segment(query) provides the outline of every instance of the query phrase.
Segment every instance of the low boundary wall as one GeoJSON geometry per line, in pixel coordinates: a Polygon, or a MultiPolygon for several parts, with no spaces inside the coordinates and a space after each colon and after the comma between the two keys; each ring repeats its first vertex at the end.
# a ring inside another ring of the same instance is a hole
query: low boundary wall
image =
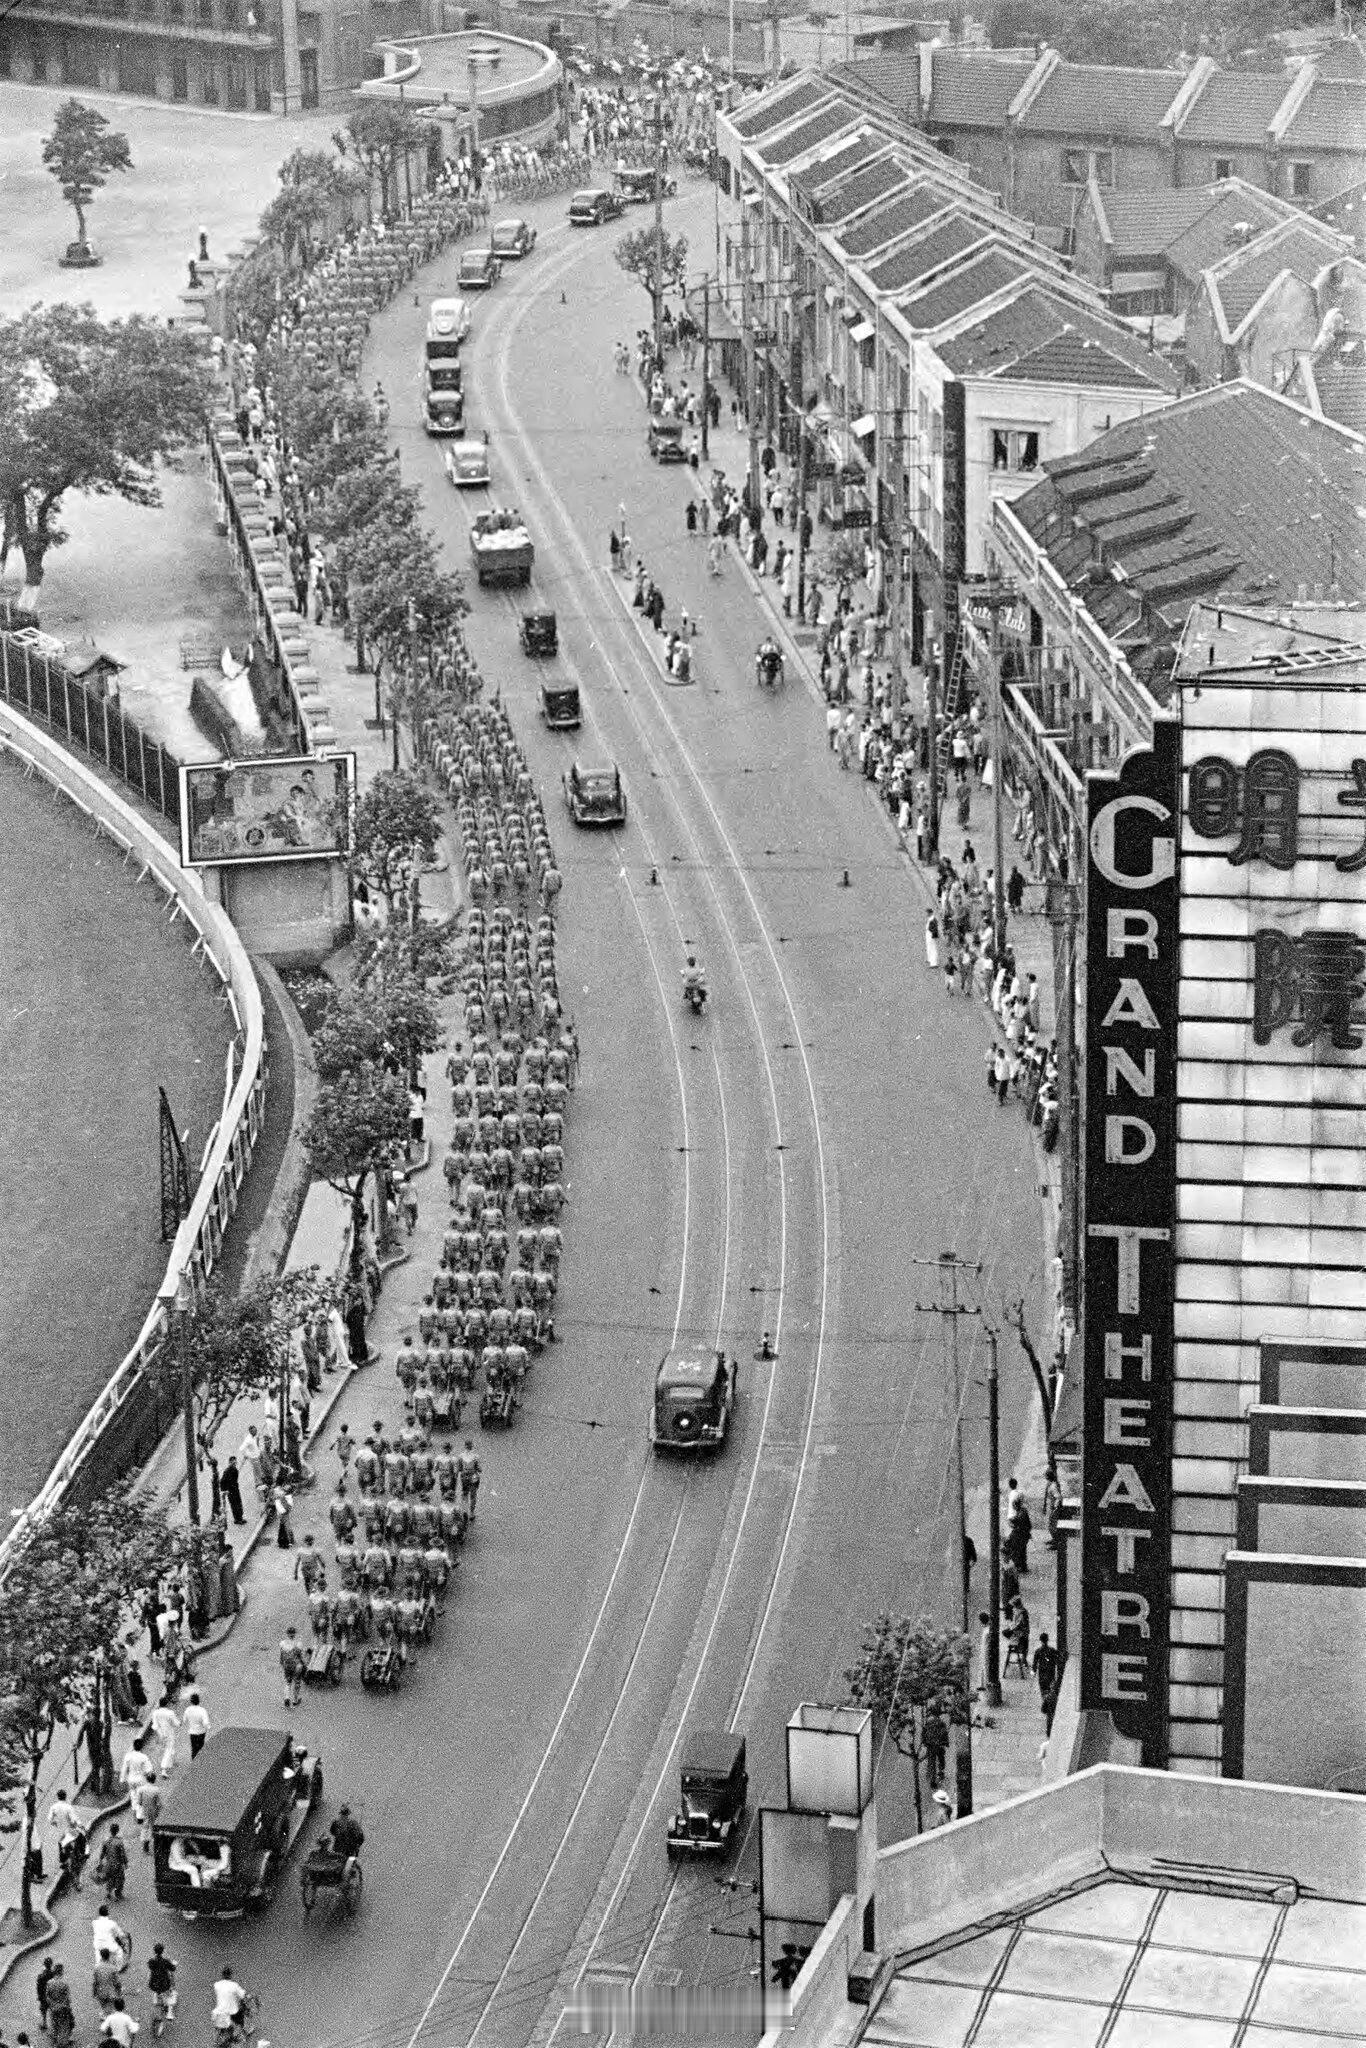
{"type": "Polygon", "coordinates": [[[93,830],[123,848],[126,861],[140,863],[139,878],[160,890],[169,908],[168,928],[184,918],[192,933],[192,956],[204,958],[219,981],[236,1030],[226,1070],[222,1113],[206,1144],[199,1180],[160,1289],[138,1337],[63,1450],[45,1484],[0,1544],[0,1567],[11,1544],[36,1517],[62,1503],[87,1497],[109,1480],[144,1461],[177,1407],[157,1392],[149,1372],[168,1340],[168,1311],[185,1275],[198,1291],[214,1270],[257,1141],[268,1060],[261,997],[245,947],[225,915],[207,900],[160,835],[58,743],[8,705],[0,703],[0,749],[48,782],[86,818],[93,830]]]}

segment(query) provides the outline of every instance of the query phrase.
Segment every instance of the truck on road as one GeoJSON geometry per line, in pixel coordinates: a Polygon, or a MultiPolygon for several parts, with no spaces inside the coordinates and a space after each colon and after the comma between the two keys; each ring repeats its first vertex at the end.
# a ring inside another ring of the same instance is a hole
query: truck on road
{"type": "Polygon", "coordinates": [[[480,513],[471,527],[471,550],[479,586],[529,585],[534,561],[533,544],[520,514],[514,510],[498,509],[480,513]]]}

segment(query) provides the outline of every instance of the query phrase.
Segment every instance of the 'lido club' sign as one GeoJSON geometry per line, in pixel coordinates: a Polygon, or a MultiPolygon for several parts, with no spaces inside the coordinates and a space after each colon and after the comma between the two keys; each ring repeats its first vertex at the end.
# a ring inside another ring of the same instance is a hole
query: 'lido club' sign
{"type": "Polygon", "coordinates": [[[1121,1736],[1140,1742],[1145,1766],[1165,1763],[1170,1549],[1170,1437],[1172,1409],[1178,955],[1179,728],[1170,720],[1156,725],[1152,749],[1129,754],[1120,771],[1087,778],[1085,1255],[1081,1705],[1109,1711],[1121,1736]]]}

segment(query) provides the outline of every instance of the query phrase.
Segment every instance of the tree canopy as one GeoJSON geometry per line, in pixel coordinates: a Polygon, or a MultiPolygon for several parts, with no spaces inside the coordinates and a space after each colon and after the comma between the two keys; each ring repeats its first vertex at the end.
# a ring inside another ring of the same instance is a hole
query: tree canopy
{"type": "Polygon", "coordinates": [[[41,585],[47,553],[67,538],[57,519],[67,492],[115,495],[145,507],[160,504],[157,464],[201,430],[208,396],[208,376],[198,344],[186,329],[167,329],[139,315],[104,323],[89,306],[57,304],[0,323],[0,563],[16,544],[23,552],[28,591],[41,585]]]}
{"type": "Polygon", "coordinates": [[[313,262],[315,242],[343,192],[342,165],[325,151],[297,149],[286,158],[279,170],[281,189],[260,217],[261,233],[280,247],[287,268],[294,265],[296,258],[306,268],[313,262]]]}
{"type": "Polygon", "coordinates": [[[857,1662],[844,1673],[847,1701],[869,1708],[897,1750],[915,1766],[914,1793],[918,1827],[923,1826],[919,1766],[929,1753],[926,1741],[926,1723],[963,1724],[968,1715],[968,1673],[970,1650],[967,1636],[925,1615],[917,1620],[883,1611],[865,1629],[857,1662]]]}
{"type": "Polygon", "coordinates": [[[1046,42],[1071,62],[1162,67],[1206,53],[1229,65],[1259,60],[1262,68],[1276,68],[1280,60],[1273,38],[1287,30],[1332,18],[1332,0],[1207,0],[1198,10],[1171,0],[993,0],[986,14],[989,39],[995,48],[1046,42]]]}
{"type": "Polygon", "coordinates": [[[408,108],[388,102],[367,101],[349,113],[345,128],[334,132],[333,141],[343,159],[355,161],[365,174],[367,203],[373,179],[379,179],[381,212],[387,215],[397,198],[396,179],[405,150],[425,149],[428,126],[408,108]]]}
{"type": "Polygon", "coordinates": [[[662,233],[657,251],[655,230],[651,227],[628,232],[617,243],[613,254],[619,267],[642,284],[652,299],[671,289],[681,291],[686,283],[688,248],[687,236],[662,233]]]}
{"type": "Polygon", "coordinates": [[[86,241],[85,210],[112,173],[132,170],[132,160],[127,135],[112,129],[105,115],[72,98],[58,107],[52,132],[42,143],[42,161],[60,186],[64,197],[76,212],[80,242],[86,241]]]}

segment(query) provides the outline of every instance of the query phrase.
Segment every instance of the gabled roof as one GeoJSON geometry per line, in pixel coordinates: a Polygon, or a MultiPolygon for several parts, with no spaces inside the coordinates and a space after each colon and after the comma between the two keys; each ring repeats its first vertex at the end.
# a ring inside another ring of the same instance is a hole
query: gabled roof
{"type": "Polygon", "coordinates": [[[819,218],[823,225],[846,221],[909,183],[911,168],[905,161],[890,153],[838,181],[833,187],[820,189],[819,218]]]}
{"type": "MultiPolygon", "coordinates": [[[[1289,202],[1267,193],[1241,179],[1231,179],[1206,189],[1211,201],[1205,211],[1179,232],[1165,252],[1168,262],[1182,275],[1193,280],[1204,270],[1232,253],[1239,244],[1230,240],[1244,223],[1250,225],[1253,238],[1266,227],[1303,218],[1289,202]]],[[[1241,246],[1246,247],[1250,238],[1243,239],[1241,246]]]]}
{"type": "Polygon", "coordinates": [[[825,189],[854,172],[886,146],[884,138],[870,136],[866,131],[858,131],[837,142],[834,148],[790,175],[790,188],[812,200],[825,189]]]}
{"type": "Polygon", "coordinates": [[[940,46],[933,51],[931,95],[925,121],[929,128],[952,127],[1003,129],[1011,103],[1035,69],[1035,60],[999,57],[989,52],[968,52],[940,46]]]}
{"type": "Polygon", "coordinates": [[[1286,97],[1291,81],[1285,74],[1211,72],[1175,129],[1180,142],[1264,148],[1269,124],[1286,97]]]}
{"type": "Polygon", "coordinates": [[[1307,285],[1328,265],[1344,255],[1341,240],[1330,231],[1307,217],[1274,225],[1206,270],[1203,276],[1215,313],[1226,339],[1233,340],[1276,278],[1285,270],[1307,285]]]}
{"type": "Polygon", "coordinates": [[[1155,137],[1162,118],[1184,81],[1181,72],[1058,62],[1023,109],[1021,125],[1026,130],[1078,136],[1155,137]]]}
{"type": "Polygon", "coordinates": [[[919,112],[919,57],[915,49],[872,53],[830,66],[829,75],[833,83],[849,88],[857,95],[870,94],[905,121],[916,122],[919,112]]]}
{"type": "Polygon", "coordinates": [[[1244,379],[1196,393],[1104,433],[1081,454],[1046,463],[1048,478],[1015,502],[1013,510],[1097,619],[1132,637],[1134,664],[1160,696],[1164,694],[1181,628],[1193,600],[1226,592],[1268,604],[1295,599],[1298,588],[1336,580],[1351,591],[1366,585],[1366,526],[1356,513],[1366,472],[1366,441],[1244,379]]]}
{"type": "Polygon", "coordinates": [[[850,257],[862,258],[919,227],[935,215],[945,212],[955,202],[952,192],[928,179],[919,179],[909,190],[898,192],[839,234],[840,244],[850,257]]]}
{"type": "Polygon", "coordinates": [[[1359,233],[1366,220],[1366,178],[1353,183],[1309,209],[1314,218],[1346,234],[1359,233]]]}
{"type": "Polygon", "coordinates": [[[1326,418],[1359,434],[1366,434],[1366,361],[1359,342],[1350,354],[1346,352],[1337,357],[1312,363],[1311,372],[1319,409],[1326,418]]]}
{"type": "Polygon", "coordinates": [[[995,243],[969,258],[966,262],[922,290],[899,301],[898,308],[913,329],[929,332],[959,319],[973,307],[1023,279],[1037,275],[1037,269],[1027,258],[995,243]]]}
{"type": "Polygon", "coordinates": [[[1179,274],[1192,279],[1236,249],[1247,247],[1250,235],[1235,232],[1244,227],[1254,235],[1270,225],[1305,218],[1299,209],[1242,179],[1234,177],[1211,185],[1166,191],[1101,192],[1093,183],[1088,198],[1116,260],[1132,263],[1139,259],[1164,260],[1179,274]]]}
{"type": "Polygon", "coordinates": [[[821,105],[787,133],[763,144],[762,153],[767,164],[777,169],[782,168],[855,123],[857,119],[856,111],[842,98],[821,105]]]}
{"type": "Polygon", "coordinates": [[[923,233],[867,272],[876,290],[899,293],[918,279],[928,277],[988,238],[991,231],[980,221],[956,206],[941,219],[930,222],[923,233]]]}
{"type": "Polygon", "coordinates": [[[1176,392],[1179,382],[1167,364],[1121,327],[1037,286],[935,346],[938,356],[956,377],[983,376],[1023,382],[1176,392]]]}
{"type": "Polygon", "coordinates": [[[1359,156],[1366,147],[1366,83],[1359,79],[1346,80],[1317,78],[1288,124],[1282,147],[1292,152],[1302,149],[1343,150],[1359,156]]]}
{"type": "Polygon", "coordinates": [[[743,141],[748,142],[783,125],[828,98],[828,87],[822,79],[803,76],[773,91],[761,94],[757,100],[727,117],[743,141]]]}

